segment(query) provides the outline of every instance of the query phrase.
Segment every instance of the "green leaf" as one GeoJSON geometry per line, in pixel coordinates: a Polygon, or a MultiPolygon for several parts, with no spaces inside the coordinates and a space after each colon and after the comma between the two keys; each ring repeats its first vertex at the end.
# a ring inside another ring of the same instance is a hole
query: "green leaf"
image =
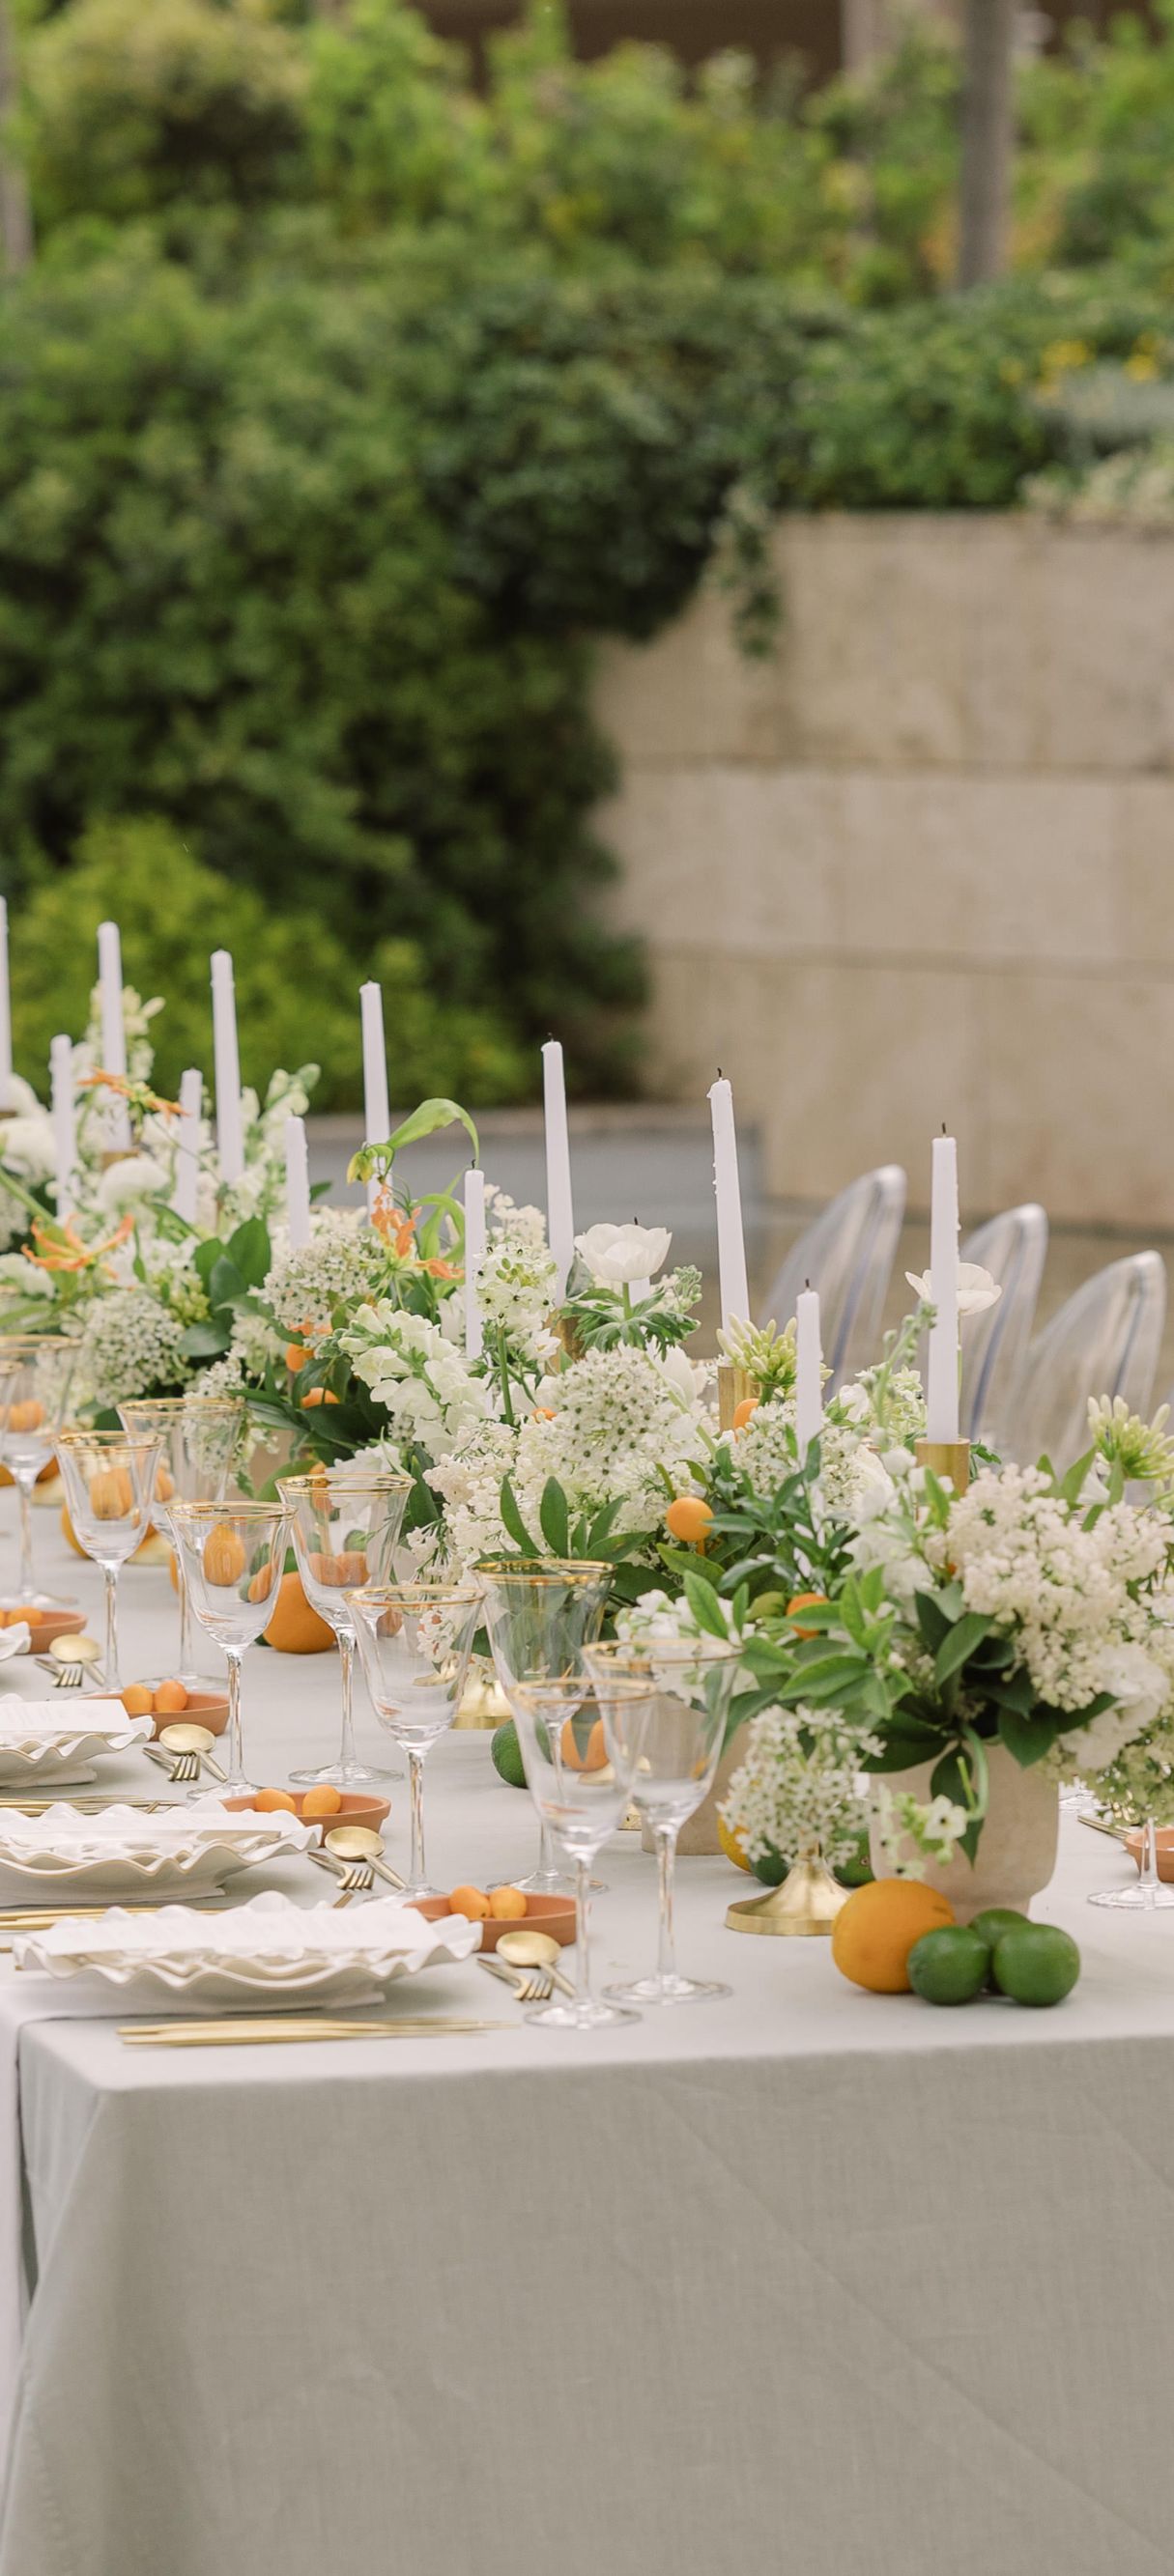
{"type": "Polygon", "coordinates": [[[183,1332],[181,1346],[184,1356],[192,1360],[210,1360],[223,1354],[228,1349],[231,1337],[228,1331],[219,1329],[213,1322],[200,1322],[188,1326],[183,1332]]]}
{"type": "Polygon", "coordinates": [[[272,1265],[272,1256],[269,1233],[265,1223],[259,1216],[244,1220],[234,1231],[225,1248],[227,1256],[235,1265],[247,1286],[258,1287],[262,1285],[272,1265]]]}
{"type": "Polygon", "coordinates": [[[691,1570],[684,1576],[684,1592],[696,1624],[704,1632],[724,1641],[728,1634],[726,1622],[718,1605],[713,1586],[697,1576],[695,1571],[691,1570]]]}
{"type": "Polygon", "coordinates": [[[499,1497],[499,1505],[503,1525],[519,1550],[528,1557],[538,1557],[543,1553],[531,1536],[522,1518],[508,1475],[502,1481],[499,1497]]]}
{"type": "MultiPolygon", "coordinates": [[[[1024,1717],[1006,1707],[1000,1708],[998,1721],[1000,1739],[1017,1763],[1024,1768],[1033,1766],[1049,1753],[1062,1729],[1041,1715],[1038,1706],[1030,1718],[1024,1717]]],[[[1065,1720],[1066,1727],[1072,1720],[1065,1720]]]]}
{"type": "Polygon", "coordinates": [[[213,1309],[236,1305],[248,1292],[248,1284],[228,1253],[220,1253],[213,1266],[208,1284],[209,1301],[213,1309]]]}
{"type": "Polygon", "coordinates": [[[472,1119],[461,1105],[447,1098],[433,1097],[423,1101],[401,1124],[386,1141],[394,1154],[452,1123],[459,1123],[470,1137],[475,1157],[479,1157],[479,1141],[476,1127],[472,1119]]]}
{"type": "Polygon", "coordinates": [[[914,1612],[922,1636],[931,1653],[935,1653],[949,1632],[952,1623],[942,1609],[936,1596],[920,1588],[914,1595],[914,1612]]]}
{"type": "Polygon", "coordinates": [[[570,1546],[568,1505],[565,1493],[556,1478],[550,1477],[545,1484],[540,1505],[540,1522],[543,1534],[553,1555],[563,1559],[567,1558],[570,1546]]]}
{"type": "Polygon", "coordinates": [[[1097,1452],[1095,1444],[1073,1463],[1060,1481],[1058,1490],[1061,1497],[1070,1509],[1075,1509],[1083,1485],[1097,1452]]]}
{"type": "Polygon", "coordinates": [[[970,1612],[965,1614],[956,1622],[942,1642],[935,1655],[935,1676],[940,1687],[961,1670],[976,1646],[990,1633],[993,1623],[986,1615],[970,1612]]]}

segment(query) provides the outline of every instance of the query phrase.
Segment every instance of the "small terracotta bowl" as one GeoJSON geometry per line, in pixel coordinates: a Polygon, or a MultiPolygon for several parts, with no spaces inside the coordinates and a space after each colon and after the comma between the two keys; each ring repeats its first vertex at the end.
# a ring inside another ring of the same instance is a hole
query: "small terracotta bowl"
{"type": "MultiPolygon", "coordinates": [[[[344,1824],[359,1825],[375,1830],[381,1829],[390,1812],[390,1801],[370,1794],[343,1791],[341,1809],[325,1818],[309,1818],[310,1824],[317,1824],[322,1834],[344,1824]]],[[[242,1811],[256,1808],[255,1797],[231,1796],[224,1801],[229,1809],[242,1811]]],[[[306,1790],[291,1790],[297,1815],[301,1817],[306,1790]]]]}
{"type": "MultiPolygon", "coordinates": [[[[1174,1884],[1174,1826],[1158,1827],[1155,1834],[1157,1873],[1160,1881],[1174,1884]]],[[[1123,1837],[1125,1844],[1140,1873],[1142,1858],[1143,1834],[1139,1828],[1123,1837]]]]}
{"type": "MultiPolygon", "coordinates": [[[[34,1623],[30,1621],[30,1654],[45,1654],[56,1638],[79,1633],[85,1628],[85,1615],[79,1611],[44,1611],[34,1623]]],[[[4,1607],[25,1606],[14,1602],[4,1607]]]]}
{"type": "Polygon", "coordinates": [[[221,1736],[226,1730],[229,1712],[227,1696],[212,1691],[190,1691],[186,1705],[182,1710],[154,1714],[154,1734],[157,1739],[163,1727],[172,1724],[194,1723],[203,1726],[214,1736],[221,1736]]]}
{"type": "MultiPolygon", "coordinates": [[[[563,1947],[573,1943],[575,1936],[575,1905],[573,1899],[528,1894],[526,1917],[509,1920],[484,1919],[480,1924],[482,1951],[493,1951],[504,1932],[527,1929],[538,1930],[548,1934],[563,1947]]],[[[415,1900],[417,1910],[430,1922],[453,1919],[448,1899],[441,1896],[415,1900]]]]}

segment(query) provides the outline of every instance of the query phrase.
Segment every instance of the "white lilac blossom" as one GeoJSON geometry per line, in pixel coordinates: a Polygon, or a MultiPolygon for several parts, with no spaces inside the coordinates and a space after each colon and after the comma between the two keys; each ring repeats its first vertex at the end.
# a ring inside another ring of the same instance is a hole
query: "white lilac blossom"
{"type": "MultiPolygon", "coordinates": [[[[867,1415],[859,1428],[851,1422],[837,1420],[829,1410],[821,1427],[818,1489],[824,1510],[832,1517],[848,1517],[868,1487],[889,1491],[889,1478],[883,1465],[866,1441],[867,1415]]],[[[794,1438],[795,1404],[792,1396],[776,1396],[767,1403],[759,1404],[742,1431],[730,1437],[731,1455],[759,1495],[768,1499],[788,1477],[795,1475],[799,1464],[794,1438]]]]}
{"type": "Polygon", "coordinates": [[[462,1434],[485,1417],[488,1407],[485,1379],[473,1376],[459,1350],[431,1320],[384,1302],[360,1307],[350,1329],[340,1335],[341,1348],[350,1356],[354,1373],[369,1387],[373,1400],[388,1412],[393,1439],[403,1447],[419,1446],[435,1460],[458,1445],[462,1434]]]}
{"type": "Polygon", "coordinates": [[[803,1849],[816,1845],[832,1867],[854,1856],[866,1819],[858,1788],[859,1775],[881,1748],[866,1726],[838,1710],[800,1705],[792,1709],[770,1708],[754,1720],[748,1729],[746,1756],[719,1811],[729,1831],[737,1837],[751,1863],[777,1856],[791,1863],[803,1849]]]}
{"type": "Polygon", "coordinates": [[[100,1409],[114,1407],[135,1397],[181,1389],[191,1373],[183,1352],[183,1326],[146,1288],[115,1289],[90,1305],[81,1339],[77,1373],[74,1383],[75,1397],[100,1409]]]}

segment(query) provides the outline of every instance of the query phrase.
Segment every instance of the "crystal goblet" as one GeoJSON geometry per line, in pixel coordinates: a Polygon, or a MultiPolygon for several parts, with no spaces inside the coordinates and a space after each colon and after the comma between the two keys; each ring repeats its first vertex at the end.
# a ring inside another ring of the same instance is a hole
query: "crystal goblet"
{"type": "Polygon", "coordinates": [[[170,1524],[180,1550],[195,1616],[226,1657],[228,1677],[228,1776],[223,1794],[247,1794],[255,1787],[244,1767],[241,1706],[241,1669],[244,1653],[267,1625],[283,1569],[290,1518],[284,1503],[245,1501],[229,1496],[219,1501],[171,1503],[170,1524]]]}
{"type": "MultiPolygon", "coordinates": [[[[513,1692],[520,1679],[538,1683],[580,1669],[584,1645],[599,1637],[614,1570],[605,1561],[521,1557],[481,1560],[474,1572],[483,1594],[485,1626],[499,1682],[517,1721],[513,1692]]],[[[547,1829],[540,1816],[540,1850],[537,1870],[517,1883],[524,1894],[566,1895],[569,1884],[551,1849],[547,1829]]]]}
{"type": "Polygon", "coordinates": [[[38,1478],[53,1458],[56,1440],[65,1423],[78,1347],[76,1337],[45,1335],[0,1335],[0,1462],[7,1468],[18,1491],[20,1518],[20,1600],[24,1604],[53,1608],[60,1602],[38,1589],[33,1560],[32,1531],[32,1494],[38,1478]]]}
{"type": "Polygon", "coordinates": [[[535,1683],[516,1681],[511,1693],[528,1787],[542,1823],[574,1866],[576,1913],[576,1993],[574,1999],[544,2005],[526,2018],[551,2029],[592,2029],[639,2018],[625,2007],[593,1996],[589,1955],[591,1868],[599,1849],[623,1820],[653,1694],[646,1683],[610,1673],[595,1678],[582,1671],[535,1683]]]}
{"type": "Polygon", "coordinates": [[[343,1469],[277,1478],[279,1494],[291,1510],[291,1530],[298,1568],[308,1601],[333,1630],[338,1642],[341,1672],[342,1722],[340,1750],[335,1762],[290,1773],[292,1781],[310,1785],[325,1783],[348,1789],[375,1787],[402,1775],[360,1762],[355,1751],[353,1721],[353,1671],[357,1640],[351,1597],[356,1590],[395,1578],[395,1555],[413,1479],[393,1471],[360,1478],[343,1469]]]}
{"type": "Polygon", "coordinates": [[[675,1960],[674,1889],[677,1840],[682,1826],[710,1792],[724,1742],[727,1717],[739,1667],[739,1647],[716,1640],[658,1639],[637,1643],[625,1639],[586,1646],[583,1658],[595,1681],[606,1688],[615,1675],[646,1685],[649,1703],[632,1722],[637,1742],[631,1801],[648,1824],[659,1864],[659,1961],[654,1973],[606,1990],[615,1999],[657,2006],[729,1997],[729,1986],[680,1976],[675,1960]]]}
{"type": "Polygon", "coordinates": [[[174,1501],[219,1501],[228,1489],[240,1457],[246,1418],[243,1398],[188,1396],[130,1400],[117,1408],[125,1430],[133,1437],[159,1437],[163,1454],[156,1482],[153,1517],[156,1528],[171,1541],[179,1606],[179,1660],[176,1678],[189,1690],[199,1690],[205,1677],[196,1670],[190,1599],[182,1554],[171,1529],[170,1508],[174,1501]]]}
{"type": "Polygon", "coordinates": [[[423,1580],[370,1586],[351,1593],[350,1602],[363,1669],[377,1718],[408,1756],[411,1801],[411,1861],[405,1893],[408,1899],[437,1894],[426,1878],[423,1806],[423,1764],[434,1743],[453,1725],[464,1693],[472,1646],[482,1608],[480,1592],[471,1586],[423,1580]]]}
{"type": "Polygon", "coordinates": [[[151,1524],[155,1483],[162,1453],[158,1439],[132,1440],[121,1430],[69,1430],[60,1435],[55,1449],[64,1484],[69,1520],[78,1543],[103,1571],[105,1598],[105,1643],[103,1664],[105,1687],[114,1692],[120,1688],[117,1621],[117,1583],[122,1566],[141,1543],[151,1524]]]}

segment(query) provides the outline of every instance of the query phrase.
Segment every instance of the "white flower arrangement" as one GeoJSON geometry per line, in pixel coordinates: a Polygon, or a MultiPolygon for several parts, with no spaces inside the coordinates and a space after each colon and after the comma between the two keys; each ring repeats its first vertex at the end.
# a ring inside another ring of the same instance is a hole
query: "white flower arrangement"
{"type": "Polygon", "coordinates": [[[369,1387],[373,1400],[389,1413],[394,1439],[403,1446],[417,1445],[435,1459],[458,1447],[462,1436],[485,1418],[489,1408],[486,1379],[473,1375],[461,1351],[431,1319],[385,1301],[361,1306],[339,1340],[357,1376],[369,1387]]]}

